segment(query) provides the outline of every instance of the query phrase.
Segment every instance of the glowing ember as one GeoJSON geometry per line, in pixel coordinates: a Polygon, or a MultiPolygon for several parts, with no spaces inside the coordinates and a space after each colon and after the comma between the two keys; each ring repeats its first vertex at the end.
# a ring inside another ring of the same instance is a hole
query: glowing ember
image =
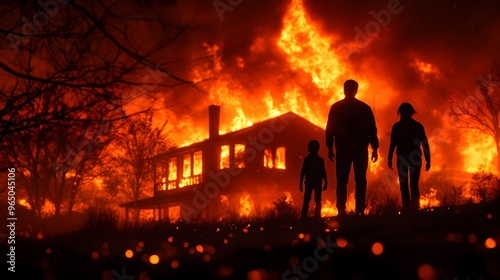
{"type": "Polygon", "coordinates": [[[132,258],[134,254],[132,250],[128,250],[125,252],[125,256],[128,258],[132,258]]]}
{"type": "Polygon", "coordinates": [[[491,249],[495,248],[496,246],[496,242],[493,238],[489,238],[485,240],[484,244],[486,248],[491,249]]]}
{"type": "Polygon", "coordinates": [[[372,245],[372,253],[377,256],[382,254],[384,250],[384,248],[383,244],[382,244],[378,242],[377,242],[372,245]]]}
{"type": "Polygon", "coordinates": [[[158,264],[159,262],[159,256],[157,255],[151,255],[149,258],[149,262],[154,265],[154,264],[158,264]]]}

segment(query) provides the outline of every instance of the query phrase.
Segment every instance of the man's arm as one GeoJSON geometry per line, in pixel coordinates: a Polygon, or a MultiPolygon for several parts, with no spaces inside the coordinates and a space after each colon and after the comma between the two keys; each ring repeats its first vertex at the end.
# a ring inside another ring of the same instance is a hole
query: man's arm
{"type": "Polygon", "coordinates": [[[328,185],[327,175],[325,165],[323,158],[321,161],[322,165],[322,178],[324,181],[323,191],[325,191],[327,189],[328,185]]]}
{"type": "Polygon", "coordinates": [[[334,141],[334,122],[333,124],[334,119],[333,114],[334,114],[333,107],[333,105],[330,109],[328,116],[328,119],[325,131],[326,142],[326,146],[328,150],[328,157],[333,163],[334,159],[333,147],[334,141]]]}
{"type": "Polygon", "coordinates": [[[368,118],[369,127],[368,125],[368,133],[370,144],[373,150],[377,150],[379,147],[379,140],[377,134],[377,130],[375,118],[373,112],[370,107],[369,111],[368,118]]]}
{"type": "Polygon", "coordinates": [[[368,133],[370,145],[372,148],[372,154],[371,158],[372,162],[376,162],[378,159],[378,155],[377,150],[379,147],[379,142],[377,134],[377,129],[374,114],[370,107],[369,110],[368,120],[369,126],[369,135],[368,133]]]}

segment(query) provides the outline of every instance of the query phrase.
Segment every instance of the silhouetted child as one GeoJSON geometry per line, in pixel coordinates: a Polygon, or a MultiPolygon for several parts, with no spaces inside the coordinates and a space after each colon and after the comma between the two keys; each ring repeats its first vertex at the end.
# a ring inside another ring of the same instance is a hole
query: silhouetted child
{"type": "Polygon", "coordinates": [[[315,211],[315,218],[321,218],[321,201],[322,191],[326,190],[328,185],[324,159],[318,155],[320,145],[317,140],[311,140],[308,145],[309,154],[304,159],[300,176],[300,185],[299,190],[303,193],[303,184],[305,178],[305,188],[303,205],[301,213],[301,219],[307,218],[312,192],[314,191],[315,211]],[[322,187],[323,180],[325,185],[322,187]]]}
{"type": "Polygon", "coordinates": [[[419,203],[420,196],[418,183],[420,176],[422,164],[422,154],[421,145],[423,148],[423,152],[426,162],[426,171],[430,169],[430,150],[424,128],[422,124],[412,118],[415,112],[415,110],[411,104],[406,102],[401,104],[397,111],[400,116],[400,121],[393,125],[391,133],[388,161],[388,165],[392,170],[392,160],[394,149],[396,149],[397,161],[397,169],[399,177],[400,187],[404,212],[417,212],[420,206],[419,203]]]}

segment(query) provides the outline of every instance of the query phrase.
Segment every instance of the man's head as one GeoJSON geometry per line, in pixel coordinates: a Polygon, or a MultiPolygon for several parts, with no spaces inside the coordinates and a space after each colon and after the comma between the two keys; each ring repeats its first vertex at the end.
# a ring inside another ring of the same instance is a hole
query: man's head
{"type": "Polygon", "coordinates": [[[310,140],[308,146],[308,151],[311,153],[318,153],[320,148],[320,144],[319,141],[315,140],[310,140]]]}
{"type": "Polygon", "coordinates": [[[347,99],[348,98],[354,98],[358,90],[358,83],[354,80],[350,79],[350,80],[345,81],[344,86],[344,93],[347,99]]]}

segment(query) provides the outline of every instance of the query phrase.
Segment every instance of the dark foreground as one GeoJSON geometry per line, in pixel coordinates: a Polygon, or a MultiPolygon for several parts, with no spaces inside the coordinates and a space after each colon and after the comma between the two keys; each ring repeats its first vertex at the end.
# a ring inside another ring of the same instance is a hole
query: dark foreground
{"type": "MultiPolygon", "coordinates": [[[[41,239],[17,240],[15,273],[7,273],[7,279],[220,279],[500,279],[500,205],[495,203],[436,208],[413,217],[406,217],[399,215],[384,215],[361,217],[332,218],[319,221],[266,221],[234,224],[230,225],[158,224],[145,228],[130,230],[104,229],[83,230],[75,234],[41,239]],[[134,254],[130,257],[125,256],[127,249],[134,254]]],[[[2,241],[2,252],[7,251],[2,241]]],[[[5,265],[3,274],[7,272],[5,265]]]]}

